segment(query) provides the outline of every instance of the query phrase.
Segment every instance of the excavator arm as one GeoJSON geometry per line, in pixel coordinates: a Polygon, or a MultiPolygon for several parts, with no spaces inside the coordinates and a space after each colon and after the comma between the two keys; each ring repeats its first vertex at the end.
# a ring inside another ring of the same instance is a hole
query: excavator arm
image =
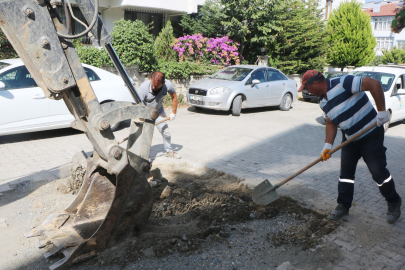
{"type": "Polygon", "coordinates": [[[50,269],[60,269],[67,268],[74,263],[96,255],[104,249],[115,245],[123,239],[133,236],[146,222],[150,215],[152,207],[152,192],[147,180],[150,167],[149,156],[155,121],[158,116],[157,110],[142,105],[140,99],[111,44],[112,38],[104,26],[98,14],[98,0],[94,0],[95,4],[88,0],[75,0],[89,25],[83,33],[75,36],[69,36],[58,13],[54,0],[0,0],[0,26],[38,85],[49,99],[63,99],[75,119],[71,127],[84,131],[94,148],[93,156],[88,158],[86,176],[82,186],[74,201],[64,211],[52,215],[39,226],[24,236],[29,237],[42,236],[47,243],[52,242],[56,248],[45,254],[46,258],[62,251],[65,257],[50,267],[50,269]],[[104,46],[131,93],[136,104],[125,102],[117,102],[100,105],[83,68],[80,60],[70,40],[89,33],[93,35],[100,46],[104,46]],[[126,149],[120,147],[110,127],[114,124],[126,120],[131,120],[130,132],[126,149]]]}

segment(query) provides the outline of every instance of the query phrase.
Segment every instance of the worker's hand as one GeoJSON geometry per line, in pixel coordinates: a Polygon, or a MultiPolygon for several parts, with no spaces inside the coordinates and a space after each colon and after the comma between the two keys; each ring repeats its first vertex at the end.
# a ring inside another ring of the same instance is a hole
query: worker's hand
{"type": "Polygon", "coordinates": [[[322,160],[323,158],[322,162],[325,161],[331,157],[331,154],[328,153],[331,151],[332,145],[328,143],[325,143],[324,147],[321,154],[322,160]]]}
{"type": "Polygon", "coordinates": [[[377,116],[377,126],[379,127],[383,125],[384,124],[389,121],[389,115],[387,111],[378,111],[377,116]]]}
{"type": "Polygon", "coordinates": [[[171,113],[168,118],[169,118],[170,122],[171,121],[175,120],[176,116],[176,114],[172,113],[171,113]]]}

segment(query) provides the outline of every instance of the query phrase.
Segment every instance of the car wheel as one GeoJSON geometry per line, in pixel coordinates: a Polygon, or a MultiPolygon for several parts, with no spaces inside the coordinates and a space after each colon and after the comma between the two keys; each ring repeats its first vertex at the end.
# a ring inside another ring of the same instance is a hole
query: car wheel
{"type": "MultiPolygon", "coordinates": [[[[119,126],[120,126],[121,122],[119,122],[115,124],[110,127],[113,132],[117,130],[118,130],[119,126]]],[[[106,101],[99,103],[102,104],[110,102],[115,102],[113,101],[106,101]]]]}
{"type": "Polygon", "coordinates": [[[236,96],[233,101],[232,106],[232,115],[235,116],[240,116],[242,104],[242,98],[239,94],[239,96],[236,96]]]}
{"type": "Polygon", "coordinates": [[[309,98],[303,98],[304,101],[309,102],[312,100],[309,98]]]}
{"type": "Polygon", "coordinates": [[[291,95],[287,93],[288,94],[285,94],[281,101],[280,106],[279,105],[280,110],[284,111],[288,111],[291,107],[292,102],[292,98],[291,95]]]}
{"type": "Polygon", "coordinates": [[[391,116],[391,111],[388,110],[389,120],[388,122],[387,122],[383,125],[384,129],[384,133],[388,130],[390,123],[392,115],[391,116]]]}

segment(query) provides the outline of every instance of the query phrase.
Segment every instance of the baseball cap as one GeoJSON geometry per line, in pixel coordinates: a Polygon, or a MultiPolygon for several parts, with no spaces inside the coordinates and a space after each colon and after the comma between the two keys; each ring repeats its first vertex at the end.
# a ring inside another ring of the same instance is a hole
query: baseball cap
{"type": "Polygon", "coordinates": [[[306,84],[312,83],[314,81],[318,78],[323,77],[323,74],[320,72],[316,70],[309,70],[305,72],[302,78],[302,83],[301,87],[298,90],[298,92],[300,92],[304,89],[306,84]]]}

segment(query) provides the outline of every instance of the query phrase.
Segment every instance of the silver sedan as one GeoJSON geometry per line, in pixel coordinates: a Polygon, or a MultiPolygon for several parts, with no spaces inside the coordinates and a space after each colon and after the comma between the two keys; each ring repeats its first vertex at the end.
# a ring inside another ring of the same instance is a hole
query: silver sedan
{"type": "Polygon", "coordinates": [[[193,105],[197,110],[202,108],[227,111],[232,109],[232,115],[236,116],[240,115],[241,109],[248,108],[271,106],[279,106],[280,110],[287,111],[291,108],[291,104],[297,98],[297,85],[295,81],[289,79],[281,72],[275,68],[252,65],[239,65],[228,67],[217,72],[209,77],[196,82],[191,85],[188,92],[188,104],[193,105]]]}

